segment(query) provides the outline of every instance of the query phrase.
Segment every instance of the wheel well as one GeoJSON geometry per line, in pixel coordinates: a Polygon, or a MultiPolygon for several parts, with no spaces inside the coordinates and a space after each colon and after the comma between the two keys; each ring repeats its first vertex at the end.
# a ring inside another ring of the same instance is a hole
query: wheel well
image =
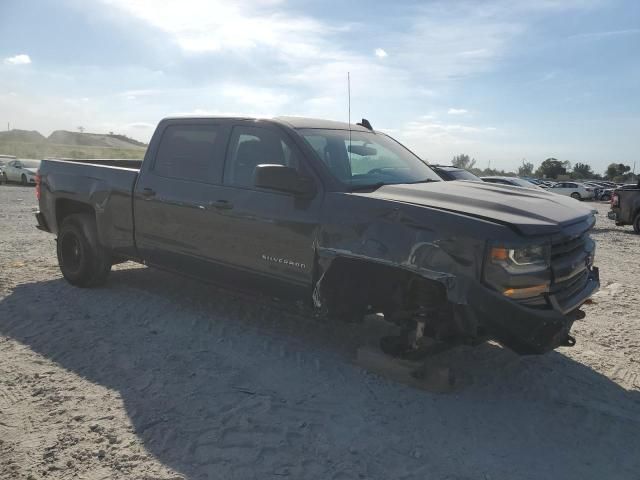
{"type": "Polygon", "coordinates": [[[60,226],[66,217],[73,214],[84,213],[89,214],[95,217],[95,212],[94,208],[87,204],[77,201],[66,199],[60,199],[56,201],[56,219],[58,227],[60,226]]]}
{"type": "Polygon", "coordinates": [[[322,294],[332,303],[348,304],[365,308],[371,306],[375,312],[388,312],[416,308],[420,305],[428,305],[436,309],[447,303],[446,287],[440,282],[427,279],[413,272],[408,271],[402,268],[358,259],[346,258],[338,258],[333,261],[323,277],[321,288],[322,294]]]}

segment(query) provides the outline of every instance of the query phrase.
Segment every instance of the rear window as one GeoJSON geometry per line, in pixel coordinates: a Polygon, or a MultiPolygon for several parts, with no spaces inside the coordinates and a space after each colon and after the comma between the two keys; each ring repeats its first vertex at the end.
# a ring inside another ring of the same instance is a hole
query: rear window
{"type": "Polygon", "coordinates": [[[223,160],[218,153],[217,143],[221,127],[217,125],[170,125],[165,129],[159,145],[153,170],[155,174],[166,177],[203,182],[220,183],[222,175],[223,160]]]}

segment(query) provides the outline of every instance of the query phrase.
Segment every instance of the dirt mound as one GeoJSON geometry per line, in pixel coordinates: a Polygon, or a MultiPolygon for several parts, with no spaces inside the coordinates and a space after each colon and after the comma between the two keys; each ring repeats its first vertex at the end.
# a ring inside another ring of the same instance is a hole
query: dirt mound
{"type": "Polygon", "coordinates": [[[30,142],[37,143],[45,141],[45,137],[36,131],[21,130],[17,129],[12,129],[14,130],[0,132],[0,141],[17,142],[30,142]]]}
{"type": "Polygon", "coordinates": [[[47,139],[48,143],[63,145],[100,147],[117,148],[127,148],[146,147],[144,143],[131,139],[123,135],[107,134],[101,134],[73,132],[62,130],[56,130],[47,139]]]}

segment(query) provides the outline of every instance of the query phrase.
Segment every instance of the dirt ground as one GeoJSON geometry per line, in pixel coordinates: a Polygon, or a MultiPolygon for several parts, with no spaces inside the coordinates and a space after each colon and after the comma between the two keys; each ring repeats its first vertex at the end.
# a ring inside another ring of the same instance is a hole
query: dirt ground
{"type": "Polygon", "coordinates": [[[118,265],[104,288],[89,290],[74,289],[62,279],[56,264],[54,236],[35,230],[32,212],[36,206],[33,188],[0,185],[0,479],[271,479],[640,479],[640,237],[606,219],[607,204],[598,205],[596,264],[601,268],[602,289],[574,329],[578,345],[538,357],[520,357],[493,344],[447,352],[433,361],[452,366],[461,379],[459,387],[447,394],[430,393],[382,378],[354,364],[355,353],[369,325],[328,325],[262,301],[133,264],[118,265]]]}

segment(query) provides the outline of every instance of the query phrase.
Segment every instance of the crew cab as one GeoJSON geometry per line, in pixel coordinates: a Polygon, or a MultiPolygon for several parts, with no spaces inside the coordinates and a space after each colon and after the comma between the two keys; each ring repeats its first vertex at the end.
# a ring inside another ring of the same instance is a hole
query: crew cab
{"type": "Polygon", "coordinates": [[[387,134],[373,130],[367,120],[358,125],[288,116],[270,119],[208,118],[166,118],[159,123],[141,165],[123,161],[108,162],[44,160],[40,167],[36,192],[39,197],[38,228],[57,235],[57,254],[63,277],[80,288],[104,284],[112,264],[130,260],[192,276],[226,286],[299,301],[319,315],[352,321],[374,311],[405,328],[395,352],[402,355],[418,347],[420,336],[445,345],[474,344],[493,338],[519,353],[540,353],[576,343],[569,331],[574,320],[584,317],[580,307],[599,287],[598,268],[593,266],[595,245],[588,233],[595,221],[592,211],[571,199],[537,190],[475,182],[443,182],[425,162],[387,134]]]}

